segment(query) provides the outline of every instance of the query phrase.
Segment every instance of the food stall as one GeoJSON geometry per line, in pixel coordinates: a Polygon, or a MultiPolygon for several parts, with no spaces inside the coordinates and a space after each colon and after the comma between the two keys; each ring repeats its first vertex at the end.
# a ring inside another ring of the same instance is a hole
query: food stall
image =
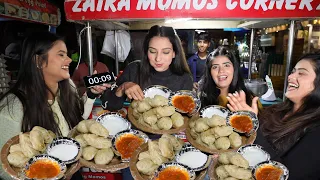
{"type": "MultiPolygon", "coordinates": [[[[129,166],[134,179],[145,179],[156,172],[160,174],[170,174],[173,167],[183,171],[185,179],[204,179],[207,173],[211,179],[218,179],[215,169],[220,167],[229,168],[231,163],[234,168],[241,169],[244,175],[240,177],[236,175],[239,179],[251,179],[251,168],[265,160],[270,160],[270,156],[258,146],[250,147],[257,135],[256,131],[259,126],[259,122],[255,114],[251,112],[236,112],[231,115],[228,109],[215,106],[208,107],[200,110],[199,98],[193,93],[189,91],[173,93],[162,87],[153,87],[162,92],[165,96],[150,96],[150,101],[133,102],[128,109],[128,118],[139,130],[132,129],[124,118],[116,114],[106,114],[96,119],[99,123],[94,122],[94,128],[85,129],[93,122],[83,121],[70,133],[70,137],[76,138],[79,143],[89,142],[89,148],[96,147],[104,149],[99,145],[106,145],[109,149],[103,154],[108,161],[106,165],[98,165],[99,159],[93,161],[92,152],[84,151],[78,163],[97,170],[105,170],[113,172],[122,168],[129,166]],[[112,141],[105,139],[109,135],[101,125],[117,122],[121,122],[127,130],[113,134],[112,141]],[[191,110],[185,111],[176,107],[174,98],[190,97],[194,104],[191,110]],[[249,162],[239,155],[243,155],[248,151],[242,150],[248,148],[263,154],[260,162],[249,162]],[[186,130],[186,136],[191,145],[169,134],[186,130]],[[234,150],[238,152],[236,156],[226,157],[226,161],[217,163],[217,157],[224,152],[234,153],[234,150]],[[169,123],[160,123],[148,128],[142,124],[148,121],[161,121],[171,122],[169,123]],[[145,133],[162,134],[161,138],[157,140],[149,140],[145,133]],[[145,113],[150,111],[158,113],[152,118],[141,117],[139,113],[145,113]],[[235,123],[240,116],[247,125],[245,129],[235,123]],[[209,133],[204,140],[197,138],[203,133],[209,133]],[[193,167],[195,161],[189,161],[198,157],[202,157],[196,160],[200,163],[193,167]],[[130,150],[131,158],[128,162],[128,155],[124,150],[130,150]],[[128,147],[127,139],[133,142],[132,147],[128,147]],[[207,132],[208,128],[217,128],[214,132],[207,132]],[[110,150],[111,142],[115,155],[110,150]],[[215,137],[219,137],[216,142],[213,142],[215,137]],[[160,166],[156,166],[155,161],[159,162],[160,166]],[[151,163],[150,158],[156,158],[151,163]],[[86,140],[80,139],[81,135],[86,140]],[[241,145],[244,149],[238,149],[241,145]]],[[[272,22],[274,18],[291,20],[290,27],[289,52],[292,53],[292,43],[290,39],[294,38],[294,19],[318,17],[320,10],[320,3],[313,1],[302,0],[294,2],[274,1],[238,1],[226,0],[222,1],[214,0],[209,1],[187,0],[160,1],[152,0],[126,0],[112,1],[102,0],[98,1],[88,0],[65,0],[66,19],[70,21],[86,24],[88,42],[91,41],[91,26],[105,27],[107,29],[147,29],[154,24],[163,25],[166,19],[173,19],[173,28],[194,27],[201,28],[212,27],[214,23],[225,24],[234,27],[245,22],[243,20],[266,23],[272,22]]],[[[278,174],[282,174],[283,179],[288,179],[289,173],[286,167],[274,163],[278,174]]],[[[89,71],[92,75],[92,45],[88,43],[88,50],[91,62],[89,71]]],[[[102,173],[98,177],[90,174],[90,179],[106,178],[102,173]]],[[[288,55],[288,69],[292,57],[288,55]]],[[[254,23],[251,28],[256,28],[254,23]]]]}

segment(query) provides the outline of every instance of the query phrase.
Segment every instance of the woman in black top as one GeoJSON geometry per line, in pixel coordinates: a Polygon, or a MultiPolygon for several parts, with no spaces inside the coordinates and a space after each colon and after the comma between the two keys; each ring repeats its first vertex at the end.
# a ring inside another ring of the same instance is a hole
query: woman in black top
{"type": "Polygon", "coordinates": [[[263,146],[271,155],[271,159],[272,159],[282,162],[289,170],[289,180],[316,180],[320,179],[320,143],[319,145],[320,130],[320,54],[308,54],[301,58],[301,59],[296,65],[292,72],[288,77],[288,85],[286,93],[286,102],[268,107],[261,112],[259,117],[260,123],[260,127],[255,143],[263,146]]]}
{"type": "Polygon", "coordinates": [[[100,98],[102,101],[102,108],[110,110],[118,110],[122,108],[124,100],[128,97],[130,99],[141,100],[144,98],[143,89],[151,85],[162,85],[167,87],[173,91],[182,90],[192,90],[192,79],[179,38],[172,27],[168,27],[155,25],[149,31],[144,41],[143,46],[144,58],[140,61],[135,61],[129,64],[125,69],[122,75],[117,80],[117,88],[111,91],[107,90],[100,98]]]}

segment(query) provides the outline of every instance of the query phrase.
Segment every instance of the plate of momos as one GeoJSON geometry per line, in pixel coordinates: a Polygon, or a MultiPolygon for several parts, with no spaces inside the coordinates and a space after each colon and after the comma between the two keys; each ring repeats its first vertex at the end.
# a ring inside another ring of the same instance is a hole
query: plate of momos
{"type": "MultiPolygon", "coordinates": [[[[171,162],[175,162],[176,157],[180,152],[190,148],[195,148],[185,143],[180,139],[172,135],[167,134],[163,134],[159,139],[155,140],[150,140],[146,143],[141,146],[135,151],[131,157],[130,163],[129,167],[132,175],[135,180],[142,180],[151,179],[159,167],[165,163],[171,162]]],[[[206,169],[201,171],[197,172],[196,180],[203,180],[206,174],[206,169]]]]}
{"type": "MultiPolygon", "coordinates": [[[[39,126],[34,126],[30,132],[22,133],[9,139],[4,145],[1,150],[1,160],[3,168],[9,175],[15,178],[19,178],[19,174],[26,165],[30,159],[36,156],[40,155],[44,155],[49,145],[53,141],[56,136],[52,131],[46,129],[39,126]]],[[[80,168],[77,162],[70,166],[65,174],[66,176],[70,176],[80,168]]]]}
{"type": "Polygon", "coordinates": [[[144,89],[143,94],[144,92],[144,97],[154,98],[155,95],[160,95],[168,99],[170,95],[173,92],[170,89],[164,86],[158,85],[153,85],[151,86],[150,86],[144,89]]]}
{"type": "Polygon", "coordinates": [[[176,111],[181,113],[186,114],[189,116],[191,116],[199,111],[201,104],[200,98],[197,96],[195,92],[187,90],[179,90],[181,91],[172,92],[169,98],[169,105],[175,107],[176,111]]]}
{"type": "Polygon", "coordinates": [[[218,115],[214,115],[210,118],[206,117],[202,118],[197,114],[190,119],[186,131],[186,135],[188,140],[193,146],[202,151],[213,154],[226,151],[236,151],[240,146],[253,143],[256,137],[256,131],[250,137],[244,136],[234,131],[232,127],[227,125],[226,119],[218,115]]]}
{"type": "Polygon", "coordinates": [[[141,101],[134,100],[131,104],[128,110],[128,117],[132,124],[139,129],[145,132],[156,134],[162,134],[166,133],[171,134],[177,133],[185,130],[187,123],[188,117],[181,115],[181,113],[177,112],[173,106],[168,106],[168,99],[160,95],[156,95],[152,98],[148,97],[141,101]]]}
{"type": "Polygon", "coordinates": [[[208,174],[211,178],[213,180],[225,179],[228,180],[243,180],[241,179],[250,180],[254,180],[253,177],[251,169],[249,167],[249,163],[241,154],[234,152],[229,151],[231,152],[225,152],[220,154],[213,160],[208,169],[208,174]]]}
{"type": "Polygon", "coordinates": [[[115,171],[123,169],[128,167],[128,163],[121,161],[121,157],[117,156],[114,152],[112,148],[112,144],[111,140],[109,136],[109,131],[100,123],[94,120],[83,120],[74,128],[69,133],[68,137],[73,138],[80,143],[82,149],[82,153],[79,161],[81,165],[87,167],[98,170],[107,171],[115,171]]]}

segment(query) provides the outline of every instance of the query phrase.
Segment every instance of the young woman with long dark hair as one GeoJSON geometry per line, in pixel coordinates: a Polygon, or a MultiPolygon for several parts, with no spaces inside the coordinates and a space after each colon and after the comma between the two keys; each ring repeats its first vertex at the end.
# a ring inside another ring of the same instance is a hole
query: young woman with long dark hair
{"type": "MultiPolygon", "coordinates": [[[[6,93],[0,98],[0,148],[9,139],[17,135],[21,132],[28,132],[35,126],[39,126],[52,131],[58,136],[67,136],[70,130],[78,124],[82,120],[88,118],[91,111],[95,97],[100,93],[105,90],[108,85],[95,87],[87,92],[87,94],[81,99],[78,94],[74,83],[70,80],[69,67],[71,60],[67,55],[67,49],[63,40],[55,35],[47,32],[39,32],[31,35],[26,38],[23,44],[21,55],[21,67],[16,84],[6,93]]],[[[1,177],[6,177],[0,168],[1,177]]]]}
{"type": "Polygon", "coordinates": [[[257,104],[258,98],[254,97],[253,93],[246,88],[240,70],[239,61],[235,57],[232,51],[226,47],[220,46],[212,52],[207,56],[206,69],[204,74],[202,78],[199,83],[199,87],[198,91],[200,94],[201,103],[202,107],[210,105],[220,105],[228,108],[232,110],[245,110],[258,111],[258,106],[257,104]],[[239,97],[245,96],[243,99],[243,107],[237,109],[233,107],[228,104],[228,98],[233,95],[239,97]],[[252,104],[252,107],[248,106],[252,104]]]}
{"type": "Polygon", "coordinates": [[[155,25],[156,26],[151,27],[143,43],[143,57],[141,61],[136,61],[129,64],[125,69],[122,75],[118,78],[117,82],[118,88],[113,91],[105,91],[101,98],[103,108],[111,110],[117,110],[122,108],[124,100],[128,97],[130,99],[141,100],[144,98],[143,93],[143,89],[151,85],[162,85],[167,87],[173,91],[182,90],[192,90],[192,79],[179,38],[172,27],[168,27],[155,25]]]}

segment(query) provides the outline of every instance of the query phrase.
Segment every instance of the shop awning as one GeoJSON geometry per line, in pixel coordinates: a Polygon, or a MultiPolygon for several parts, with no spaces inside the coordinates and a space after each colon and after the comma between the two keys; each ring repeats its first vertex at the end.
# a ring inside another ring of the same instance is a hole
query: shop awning
{"type": "Polygon", "coordinates": [[[49,25],[54,26],[58,26],[60,23],[60,9],[55,6],[49,3],[48,1],[44,0],[0,0],[0,17],[25,21],[35,22],[49,25]]]}
{"type": "Polygon", "coordinates": [[[175,18],[211,19],[281,19],[285,18],[289,19],[312,18],[320,16],[320,1],[304,0],[250,0],[66,0],[64,5],[65,5],[66,18],[71,21],[88,20],[123,20],[121,21],[132,20],[160,19],[175,18]]]}

